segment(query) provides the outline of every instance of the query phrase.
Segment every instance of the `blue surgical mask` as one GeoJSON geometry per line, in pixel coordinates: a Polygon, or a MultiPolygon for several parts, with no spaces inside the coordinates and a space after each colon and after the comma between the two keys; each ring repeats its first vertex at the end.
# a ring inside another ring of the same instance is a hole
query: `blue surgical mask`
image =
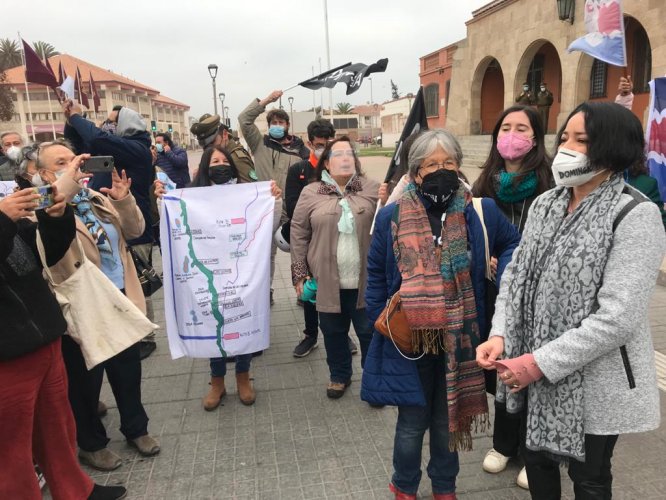
{"type": "Polygon", "coordinates": [[[268,132],[271,137],[275,139],[281,139],[284,137],[285,133],[285,127],[284,127],[280,125],[271,125],[269,128],[268,132]]]}
{"type": "Polygon", "coordinates": [[[156,143],[155,148],[156,146],[156,150],[158,153],[162,153],[164,150],[164,148],[162,144],[160,143],[156,143]]]}

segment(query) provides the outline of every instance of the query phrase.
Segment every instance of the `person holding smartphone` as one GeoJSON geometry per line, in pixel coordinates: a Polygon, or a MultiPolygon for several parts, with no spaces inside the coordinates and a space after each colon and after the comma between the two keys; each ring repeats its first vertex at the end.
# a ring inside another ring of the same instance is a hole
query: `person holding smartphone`
{"type": "MultiPolygon", "coordinates": [[[[144,231],[145,221],[130,190],[132,183],[125,171],[111,173],[113,185],[98,192],[88,188],[82,188],[78,181],[90,175],[69,166],[75,155],[71,146],[65,140],[40,144],[37,165],[39,176],[44,183],[53,185],[69,199],[75,215],[77,237],[88,259],[99,267],[106,277],[126,295],[145,314],[145,301],[133,261],[127,247],[127,240],[139,237],[144,231]]],[[[141,370],[139,342],[88,371],[79,345],[67,335],[61,344],[69,381],[69,398],[76,422],[76,430],[80,461],[100,470],[114,470],[122,464],[121,457],[107,448],[109,439],[97,412],[103,376],[105,371],[114,394],[120,415],[121,430],[130,446],[137,449],[143,456],[153,456],[161,450],[157,440],[148,434],[148,417],[141,401],[141,370]]],[[[62,282],[77,270],[80,261],[78,247],[74,246],[51,270],[55,279],[62,282]]],[[[100,309],[107,304],[97,304],[100,309]]]]}
{"type": "MultiPolygon", "coordinates": [[[[75,426],[67,398],[67,378],[60,347],[67,327],[59,305],[42,276],[42,266],[36,244],[37,229],[43,243],[47,265],[55,265],[64,257],[76,235],[74,214],[64,195],[53,189],[50,208],[36,210],[39,195],[30,187],[11,194],[0,200],[0,314],[4,320],[0,340],[0,439],[3,447],[0,456],[0,498],[17,498],[28,499],[43,498],[32,460],[38,464],[46,479],[52,498],[59,500],[73,499],[110,500],[123,498],[127,493],[125,487],[97,485],[81,468],[75,455],[75,426]]],[[[77,168],[83,157],[77,156],[70,159],[69,164],[77,168]]]]}

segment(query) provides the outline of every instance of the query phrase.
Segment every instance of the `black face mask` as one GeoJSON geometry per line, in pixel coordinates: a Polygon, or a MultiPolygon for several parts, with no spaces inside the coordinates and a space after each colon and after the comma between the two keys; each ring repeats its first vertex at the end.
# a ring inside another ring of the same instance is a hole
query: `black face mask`
{"type": "Polygon", "coordinates": [[[446,209],[450,201],[457,190],[460,182],[456,171],[444,169],[440,169],[423,177],[422,183],[418,189],[421,194],[432,202],[435,207],[439,209],[446,209]]]}
{"type": "Polygon", "coordinates": [[[216,167],[210,167],[209,172],[209,177],[212,182],[217,185],[221,185],[226,184],[233,179],[237,177],[235,170],[229,166],[221,167],[214,166],[216,167]]]}

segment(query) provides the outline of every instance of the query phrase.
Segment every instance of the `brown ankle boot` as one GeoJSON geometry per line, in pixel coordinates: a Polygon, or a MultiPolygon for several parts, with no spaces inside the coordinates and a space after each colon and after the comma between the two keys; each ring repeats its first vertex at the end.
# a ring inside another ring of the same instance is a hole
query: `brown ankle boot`
{"type": "Polygon", "coordinates": [[[203,406],[206,411],[211,411],[217,408],[220,404],[222,397],[226,396],[226,391],[224,377],[211,377],[210,388],[207,394],[203,399],[203,406]]]}
{"type": "Polygon", "coordinates": [[[255,391],[252,384],[250,380],[249,372],[245,372],[243,373],[237,373],[236,377],[238,393],[240,399],[243,404],[248,406],[254,404],[256,397],[255,391]]]}

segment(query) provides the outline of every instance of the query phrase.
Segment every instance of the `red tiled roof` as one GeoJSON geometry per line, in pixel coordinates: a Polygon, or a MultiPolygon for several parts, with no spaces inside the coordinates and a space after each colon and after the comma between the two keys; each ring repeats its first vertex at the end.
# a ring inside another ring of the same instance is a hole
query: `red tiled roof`
{"type": "Polygon", "coordinates": [[[170,98],[160,94],[152,98],[152,101],[158,103],[168,104],[177,107],[181,107],[188,110],[190,109],[190,106],[170,98]]]}
{"type": "MultiPolygon", "coordinates": [[[[160,94],[158,90],[126,77],[102,68],[67,54],[62,54],[49,58],[49,62],[54,72],[58,72],[59,64],[62,63],[65,73],[69,76],[75,77],[77,67],[80,69],[82,82],[88,82],[91,73],[96,83],[101,84],[118,84],[124,88],[131,88],[145,92],[149,95],[155,95],[160,94]]],[[[5,84],[16,85],[24,85],[25,81],[25,74],[23,65],[10,69],[6,71],[6,79],[5,84]]]]}

